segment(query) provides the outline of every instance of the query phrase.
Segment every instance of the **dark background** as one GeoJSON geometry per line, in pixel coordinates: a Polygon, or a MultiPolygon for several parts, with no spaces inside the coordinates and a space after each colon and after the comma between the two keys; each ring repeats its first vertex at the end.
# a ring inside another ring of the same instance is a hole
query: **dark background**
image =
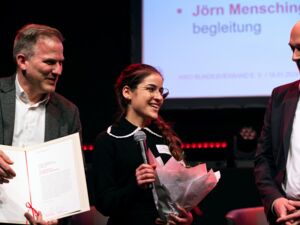
{"type": "Polygon", "coordinates": [[[57,87],[57,91],[73,101],[80,108],[83,127],[83,132],[84,142],[88,143],[93,141],[96,134],[109,125],[112,121],[112,116],[116,110],[114,93],[113,92],[113,83],[121,70],[130,63],[131,46],[130,41],[130,21],[129,0],[120,1],[119,3],[103,3],[89,0],[81,1],[60,1],[56,0],[50,1],[27,1],[5,0],[0,2],[0,26],[0,72],[1,76],[5,76],[12,75],[15,71],[15,66],[12,57],[12,49],[14,37],[17,30],[27,23],[43,23],[58,28],[63,34],[65,38],[65,57],[64,70],[57,87]]]}
{"type": "MultiPolygon", "coordinates": [[[[132,24],[132,14],[130,0],[114,1],[107,2],[87,0],[78,2],[74,1],[30,1],[2,0],[0,6],[0,76],[11,76],[15,71],[12,55],[13,40],[17,30],[27,23],[42,23],[58,28],[65,35],[65,57],[64,70],[56,90],[65,96],[76,104],[80,110],[83,129],[83,144],[92,144],[97,134],[108,127],[112,122],[117,109],[113,89],[113,84],[122,69],[130,63],[136,60],[134,53],[136,45],[132,24]]],[[[218,151],[212,150],[210,154],[207,149],[193,149],[189,159],[194,162],[201,161],[207,161],[211,168],[221,171],[221,179],[216,187],[202,202],[200,206],[204,214],[200,219],[199,224],[224,224],[224,214],[231,209],[260,205],[253,179],[252,170],[252,155],[245,159],[251,164],[236,164],[236,151],[243,150],[234,140],[238,135],[241,128],[245,126],[252,127],[259,134],[262,124],[265,107],[248,107],[243,106],[239,107],[224,107],[162,110],[161,114],[166,120],[171,122],[175,130],[184,142],[219,141],[228,141],[228,148],[218,151]]],[[[85,151],[88,164],[92,153],[85,151]]]]}

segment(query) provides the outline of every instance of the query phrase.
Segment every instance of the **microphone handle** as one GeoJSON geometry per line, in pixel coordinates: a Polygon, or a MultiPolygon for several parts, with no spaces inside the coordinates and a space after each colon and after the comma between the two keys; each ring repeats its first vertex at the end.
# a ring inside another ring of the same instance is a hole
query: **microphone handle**
{"type": "MultiPolygon", "coordinates": [[[[146,154],[147,145],[146,145],[145,141],[141,140],[140,142],[139,140],[142,155],[144,163],[147,164],[148,164],[148,162],[146,154]]],[[[153,188],[153,184],[151,183],[147,184],[146,187],[147,189],[151,189],[153,188]]]]}

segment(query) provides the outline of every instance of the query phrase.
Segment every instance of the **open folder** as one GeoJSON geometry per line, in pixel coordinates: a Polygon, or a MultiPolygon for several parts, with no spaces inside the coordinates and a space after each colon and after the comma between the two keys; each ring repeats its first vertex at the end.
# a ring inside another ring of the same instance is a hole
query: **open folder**
{"type": "Polygon", "coordinates": [[[26,224],[25,212],[29,212],[33,214],[35,210],[41,211],[44,219],[47,220],[57,219],[90,210],[83,159],[79,135],[80,134],[76,133],[64,137],[53,140],[37,145],[23,148],[10,146],[0,145],[0,149],[6,153],[14,163],[11,167],[16,172],[16,176],[9,183],[0,185],[0,222],[5,223],[11,223],[26,224]]]}

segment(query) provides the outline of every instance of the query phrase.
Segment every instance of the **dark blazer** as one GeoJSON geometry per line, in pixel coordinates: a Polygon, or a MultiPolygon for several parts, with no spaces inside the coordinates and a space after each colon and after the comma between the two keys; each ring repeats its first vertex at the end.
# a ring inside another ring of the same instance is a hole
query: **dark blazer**
{"type": "MultiPolygon", "coordinates": [[[[78,132],[81,134],[81,126],[78,108],[71,102],[62,96],[57,93],[51,93],[50,99],[46,106],[46,113],[45,136],[45,141],[47,141],[61,137],[78,132]]],[[[9,77],[1,78],[0,81],[0,144],[11,145],[13,137],[15,114],[15,101],[16,95],[15,80],[15,76],[11,76],[9,77]]]]}
{"type": "Polygon", "coordinates": [[[275,199],[281,197],[286,197],[281,185],[285,178],[287,157],[289,148],[293,122],[299,96],[299,81],[295,81],[278,87],[273,90],[265,115],[264,122],[260,138],[259,138],[257,151],[255,157],[255,164],[254,173],[257,187],[262,199],[262,202],[265,208],[266,213],[270,223],[275,223],[276,217],[272,212],[272,204],[275,199]]]}
{"type": "MultiPolygon", "coordinates": [[[[81,138],[81,125],[78,108],[71,102],[62,96],[57,93],[51,93],[50,98],[46,105],[45,134],[45,141],[47,141],[61,137],[78,132],[79,132],[81,138]]],[[[15,115],[16,95],[15,80],[16,76],[11,76],[9,77],[1,78],[0,81],[0,144],[8,145],[12,145],[13,136],[15,115]]],[[[60,224],[69,224],[69,218],[65,218],[60,220],[60,224]]]]}

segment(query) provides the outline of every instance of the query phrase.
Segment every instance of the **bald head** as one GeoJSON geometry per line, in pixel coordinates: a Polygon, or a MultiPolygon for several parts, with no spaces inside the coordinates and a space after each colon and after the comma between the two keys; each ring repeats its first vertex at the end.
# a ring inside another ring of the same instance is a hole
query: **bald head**
{"type": "Polygon", "coordinates": [[[295,63],[296,62],[299,72],[300,70],[300,21],[298,21],[293,27],[291,31],[289,44],[293,53],[292,55],[292,59],[295,63]]]}
{"type": "Polygon", "coordinates": [[[300,36],[300,19],[293,27],[291,31],[291,38],[292,40],[290,41],[296,42],[298,38],[299,40],[300,36]]]}

